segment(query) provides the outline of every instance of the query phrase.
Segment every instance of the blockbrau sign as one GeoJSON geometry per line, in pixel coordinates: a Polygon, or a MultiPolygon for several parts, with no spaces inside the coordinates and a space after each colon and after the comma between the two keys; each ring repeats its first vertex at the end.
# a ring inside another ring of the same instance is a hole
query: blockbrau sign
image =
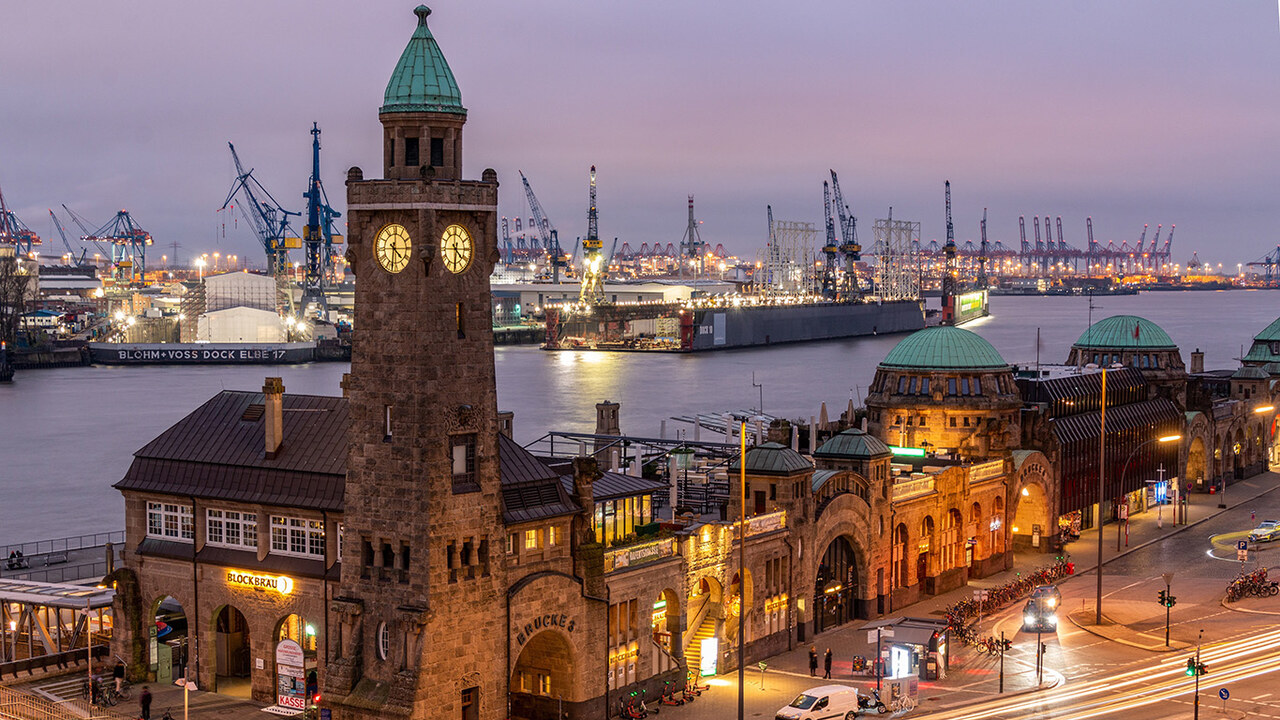
{"type": "Polygon", "coordinates": [[[228,570],[226,576],[228,584],[245,587],[273,590],[283,595],[290,594],[293,588],[293,580],[286,576],[271,576],[233,570],[228,570]]]}

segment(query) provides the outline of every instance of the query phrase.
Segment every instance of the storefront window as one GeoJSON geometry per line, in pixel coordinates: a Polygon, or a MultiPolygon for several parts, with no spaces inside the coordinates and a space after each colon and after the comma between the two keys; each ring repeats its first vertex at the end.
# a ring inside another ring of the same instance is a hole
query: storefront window
{"type": "Polygon", "coordinates": [[[652,522],[653,517],[652,513],[651,496],[645,494],[642,498],[642,523],[647,524],[652,522]]]}

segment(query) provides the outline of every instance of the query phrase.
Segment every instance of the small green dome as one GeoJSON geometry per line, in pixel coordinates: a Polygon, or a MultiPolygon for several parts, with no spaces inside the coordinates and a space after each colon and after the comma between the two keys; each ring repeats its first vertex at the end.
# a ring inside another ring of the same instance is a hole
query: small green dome
{"type": "Polygon", "coordinates": [[[1117,315],[1097,322],[1085,331],[1074,344],[1074,348],[1103,349],[1145,349],[1176,350],[1177,346],[1163,329],[1147,319],[1131,315],[1117,315]]]}
{"type": "Polygon", "coordinates": [[[1009,367],[997,350],[987,341],[973,332],[953,326],[936,326],[915,332],[895,346],[880,364],[881,367],[929,370],[938,369],[999,369],[1009,367]]]}
{"type": "Polygon", "coordinates": [[[892,454],[887,445],[877,438],[860,429],[854,428],[843,431],[824,442],[814,453],[814,457],[869,459],[889,456],[892,454]]]}
{"type": "Polygon", "coordinates": [[[460,91],[452,73],[437,43],[428,28],[427,19],[431,11],[426,5],[420,5],[414,11],[418,18],[418,24],[399,60],[386,88],[380,113],[417,112],[446,112],[466,115],[466,111],[462,104],[460,91]]]}
{"type": "MultiPolygon", "coordinates": [[[[746,469],[748,473],[763,475],[789,475],[810,470],[814,467],[801,455],[790,448],[775,442],[769,442],[749,449],[746,454],[746,469]]],[[[739,462],[736,457],[730,464],[730,474],[739,470],[739,462]]]]}

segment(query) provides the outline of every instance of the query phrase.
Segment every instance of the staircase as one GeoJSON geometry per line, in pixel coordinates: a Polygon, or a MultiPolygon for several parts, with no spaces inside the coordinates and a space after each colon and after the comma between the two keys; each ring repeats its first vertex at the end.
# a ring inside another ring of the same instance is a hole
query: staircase
{"type": "Polygon", "coordinates": [[[692,640],[685,649],[686,668],[697,677],[700,673],[702,640],[715,636],[716,620],[711,613],[707,613],[701,625],[694,634],[692,640]]]}

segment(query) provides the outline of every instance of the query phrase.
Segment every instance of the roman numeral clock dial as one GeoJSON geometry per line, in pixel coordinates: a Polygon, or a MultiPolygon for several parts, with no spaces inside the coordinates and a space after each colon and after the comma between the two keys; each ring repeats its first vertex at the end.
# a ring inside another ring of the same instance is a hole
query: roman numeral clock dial
{"type": "Polygon", "coordinates": [[[403,226],[396,224],[388,224],[379,231],[376,241],[375,250],[376,258],[380,265],[389,273],[399,273],[408,265],[412,244],[409,234],[403,226]]]}
{"type": "Polygon", "coordinates": [[[474,246],[471,236],[464,227],[455,224],[447,226],[442,235],[441,244],[442,258],[447,269],[454,274],[459,274],[466,270],[471,263],[474,253],[474,246]]]}

